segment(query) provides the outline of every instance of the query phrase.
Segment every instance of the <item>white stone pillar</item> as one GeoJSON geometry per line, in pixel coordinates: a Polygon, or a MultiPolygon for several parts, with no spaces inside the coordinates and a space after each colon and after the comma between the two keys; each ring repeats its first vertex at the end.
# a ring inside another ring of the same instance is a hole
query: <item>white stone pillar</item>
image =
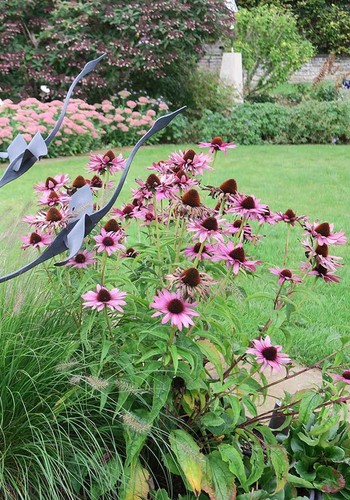
{"type": "Polygon", "coordinates": [[[231,85],[234,89],[234,102],[243,102],[243,76],[242,57],[242,53],[228,52],[223,54],[220,73],[220,77],[226,84],[231,85]]]}

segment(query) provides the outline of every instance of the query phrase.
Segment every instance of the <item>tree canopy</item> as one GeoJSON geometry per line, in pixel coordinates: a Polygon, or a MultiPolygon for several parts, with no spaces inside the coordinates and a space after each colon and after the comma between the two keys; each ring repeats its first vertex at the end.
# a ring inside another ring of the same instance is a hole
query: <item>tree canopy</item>
{"type": "Polygon", "coordinates": [[[337,54],[350,54],[350,4],[349,0],[238,0],[239,7],[251,9],[264,4],[269,4],[278,5],[288,9],[296,16],[299,32],[309,40],[317,49],[319,53],[324,53],[333,52],[337,54]]]}
{"type": "Polygon", "coordinates": [[[87,61],[104,52],[109,56],[88,79],[88,84],[80,88],[80,95],[95,100],[112,95],[123,87],[143,90],[151,94],[169,88],[176,92],[175,81],[191,70],[191,65],[200,57],[203,44],[220,38],[229,29],[232,22],[232,15],[223,0],[130,0],[126,2],[122,0],[57,0],[0,0],[0,70],[2,77],[0,84],[0,97],[20,98],[28,95],[38,97],[41,85],[47,85],[51,90],[50,96],[60,97],[64,91],[62,85],[80,70],[87,61]],[[173,80],[173,85],[164,86],[162,81],[173,80]]]}

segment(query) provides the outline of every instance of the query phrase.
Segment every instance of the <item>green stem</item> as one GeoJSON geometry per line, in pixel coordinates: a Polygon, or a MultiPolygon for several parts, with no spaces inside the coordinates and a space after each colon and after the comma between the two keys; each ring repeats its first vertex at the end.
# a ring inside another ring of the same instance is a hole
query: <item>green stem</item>
{"type": "Polygon", "coordinates": [[[169,348],[174,342],[177,329],[177,328],[173,326],[171,329],[171,331],[169,337],[168,342],[167,344],[169,348]]]}
{"type": "Polygon", "coordinates": [[[109,333],[110,338],[112,341],[113,337],[112,326],[110,320],[109,315],[108,317],[107,307],[105,307],[104,310],[107,326],[109,333]]]}
{"type": "Polygon", "coordinates": [[[107,261],[108,255],[106,251],[105,251],[102,258],[101,273],[101,284],[103,287],[105,278],[105,273],[107,261]]]}
{"type": "Polygon", "coordinates": [[[288,254],[289,248],[290,230],[290,224],[287,224],[287,233],[285,247],[284,258],[283,263],[283,267],[285,268],[287,261],[288,254]]]}

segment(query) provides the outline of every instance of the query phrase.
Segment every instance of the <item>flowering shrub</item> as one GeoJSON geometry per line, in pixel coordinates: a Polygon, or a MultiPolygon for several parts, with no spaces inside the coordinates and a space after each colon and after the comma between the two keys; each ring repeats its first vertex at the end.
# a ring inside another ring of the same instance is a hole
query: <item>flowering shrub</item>
{"type": "MultiPolygon", "coordinates": [[[[238,181],[231,178],[217,186],[206,186],[205,175],[232,145],[216,137],[206,144],[214,153],[202,153],[191,150],[175,152],[166,159],[149,166],[146,180],[139,179],[129,202],[112,210],[110,216],[86,240],[83,248],[63,268],[43,269],[48,273],[54,302],[76,324],[76,347],[60,369],[66,376],[67,390],[63,400],[69,408],[70,399],[98,398],[101,412],[109,420],[117,452],[102,442],[100,446],[105,465],[111,476],[111,484],[102,491],[94,481],[90,490],[123,499],[152,497],[167,500],[171,498],[206,499],[293,498],[298,495],[297,488],[316,489],[325,493],[350,493],[349,475],[346,468],[350,457],[348,444],[349,426],[346,420],[346,403],[350,397],[348,361],[345,351],[350,339],[345,336],[340,339],[344,349],[318,362],[324,374],[321,387],[291,395],[287,393],[276,409],[261,410],[261,404],[274,386],[297,375],[287,351],[291,341],[288,325],[292,325],[299,295],[317,280],[326,288],[340,280],[341,261],[332,248],[346,243],[345,233],[326,221],[310,221],[306,215],[296,213],[294,207],[275,212],[253,195],[240,192],[238,181]],[[270,226],[275,226],[286,234],[286,242],[275,262],[264,263],[259,257],[264,235],[268,238],[270,226]],[[260,297],[255,288],[258,281],[265,283],[263,296],[271,303],[252,336],[245,327],[251,301],[260,297]],[[299,253],[302,264],[297,266],[290,256],[291,236],[302,241],[299,253]],[[276,344],[276,333],[285,334],[284,346],[276,344]],[[268,380],[273,372],[279,376],[275,381],[268,380]]],[[[95,175],[88,179],[79,175],[73,182],[63,175],[47,179],[36,186],[41,208],[40,214],[26,217],[32,232],[23,238],[25,251],[32,246],[34,252],[48,244],[58,230],[68,224],[67,203],[72,193],[89,183],[99,207],[105,203],[112,189],[111,176],[126,165],[122,157],[110,151],[103,155],[92,156],[87,169],[95,175]]],[[[75,470],[75,484],[87,484],[90,479],[84,472],[75,470]]]]}
{"type": "MultiPolygon", "coordinates": [[[[67,111],[62,127],[57,133],[57,137],[50,146],[49,153],[50,157],[75,155],[86,152],[91,148],[108,144],[119,146],[134,144],[146,130],[151,127],[156,119],[167,111],[168,105],[160,99],[153,99],[143,96],[134,99],[128,98],[132,95],[126,91],[121,91],[118,99],[114,99],[114,103],[106,99],[100,104],[90,105],[79,99],[71,99],[67,111]]],[[[33,98],[29,98],[17,104],[8,99],[4,100],[0,106],[1,113],[0,122],[0,149],[5,150],[17,133],[21,133],[26,141],[30,141],[37,131],[41,132],[44,137],[49,134],[55,124],[61,110],[62,102],[57,100],[43,103],[33,98]]],[[[158,135],[155,141],[160,140],[158,135]]]]}

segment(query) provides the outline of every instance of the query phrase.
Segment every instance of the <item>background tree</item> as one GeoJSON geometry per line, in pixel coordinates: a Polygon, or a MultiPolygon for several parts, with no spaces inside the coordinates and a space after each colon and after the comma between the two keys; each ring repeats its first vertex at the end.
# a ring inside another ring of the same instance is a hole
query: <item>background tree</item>
{"type": "Polygon", "coordinates": [[[243,64],[246,71],[244,84],[245,94],[249,95],[270,89],[288,80],[292,73],[299,69],[313,55],[314,51],[312,44],[301,37],[297,29],[295,16],[279,7],[271,5],[263,5],[251,10],[245,9],[240,9],[236,16],[235,35],[235,49],[242,53],[243,64]]]}
{"type": "Polygon", "coordinates": [[[191,72],[202,52],[203,44],[220,38],[229,28],[232,22],[232,15],[225,5],[225,0],[198,0],[189,2],[185,0],[131,0],[127,2],[123,0],[88,0],[84,1],[48,0],[0,0],[0,72],[2,76],[0,84],[0,97],[20,98],[28,95],[38,97],[41,85],[47,85],[51,90],[50,98],[62,96],[65,81],[70,80],[87,61],[106,51],[108,58],[88,79],[88,85],[80,87],[80,95],[95,101],[110,96],[124,87],[145,91],[152,95],[162,93],[173,101],[178,95],[181,81],[191,72]]]}
{"type": "Polygon", "coordinates": [[[260,5],[268,4],[279,5],[288,9],[296,16],[299,32],[309,40],[317,49],[318,53],[324,53],[333,52],[336,54],[350,54],[350,0],[245,0],[239,0],[239,7],[252,9],[260,5]]]}

